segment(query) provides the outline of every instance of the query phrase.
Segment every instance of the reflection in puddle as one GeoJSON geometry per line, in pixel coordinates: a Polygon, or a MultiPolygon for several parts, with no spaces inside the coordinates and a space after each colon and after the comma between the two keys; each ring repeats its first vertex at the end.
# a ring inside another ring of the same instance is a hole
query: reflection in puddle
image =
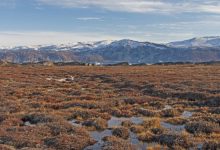
{"type": "MultiPolygon", "coordinates": [[[[94,131],[90,132],[90,136],[95,140],[98,142],[93,145],[87,147],[83,150],[101,150],[103,145],[104,145],[104,141],[102,139],[107,136],[111,136],[112,135],[112,131],[111,129],[107,129],[105,130],[100,132],[98,131],[94,131]]],[[[112,117],[108,122],[108,128],[119,127],[123,121],[130,121],[135,124],[139,124],[143,123],[143,118],[139,117],[134,117],[128,118],[122,117],[120,118],[116,117],[112,117]]],[[[139,140],[136,134],[130,131],[130,134],[128,139],[130,143],[134,145],[135,149],[140,150],[146,150],[147,146],[154,146],[157,144],[155,143],[149,143],[143,142],[139,140]]]]}
{"type": "MultiPolygon", "coordinates": [[[[105,130],[100,132],[98,131],[94,131],[90,132],[90,136],[95,140],[98,142],[93,145],[89,146],[84,149],[85,150],[101,150],[104,144],[104,142],[102,139],[107,136],[112,136],[112,132],[111,128],[116,127],[120,127],[123,121],[130,121],[134,124],[142,124],[143,122],[143,118],[141,117],[133,117],[129,118],[121,117],[122,118],[116,117],[112,117],[108,122],[108,129],[105,130]]],[[[136,134],[130,131],[130,134],[128,139],[131,144],[134,145],[135,149],[140,150],[146,150],[148,146],[149,147],[154,147],[158,144],[156,143],[151,143],[143,142],[139,140],[136,134]]],[[[185,130],[185,125],[174,125],[162,121],[161,124],[161,126],[173,132],[180,132],[185,130]]],[[[191,117],[193,113],[188,111],[184,111],[182,115],[182,117],[187,118],[191,117]]],[[[79,126],[81,124],[77,124],[78,123],[73,120],[72,123],[73,125],[77,125],[79,126]]],[[[164,107],[166,108],[164,109],[171,109],[172,107],[168,105],[164,107]]]]}
{"type": "Polygon", "coordinates": [[[95,140],[98,142],[93,145],[87,147],[83,150],[101,150],[103,145],[104,145],[104,141],[102,139],[107,136],[111,136],[112,135],[112,131],[108,129],[100,132],[98,131],[94,131],[90,132],[90,136],[95,140]]]}
{"type": "Polygon", "coordinates": [[[122,126],[121,125],[123,121],[130,121],[135,124],[139,124],[143,123],[143,118],[139,117],[133,117],[129,118],[121,117],[122,118],[116,117],[112,117],[108,122],[108,127],[110,128],[118,126],[122,126]]]}
{"type": "Polygon", "coordinates": [[[129,136],[130,143],[134,145],[135,149],[140,150],[146,150],[146,148],[148,144],[148,143],[140,141],[139,140],[136,134],[132,132],[130,132],[130,138],[129,136]]]}
{"type": "Polygon", "coordinates": [[[101,132],[97,131],[94,131],[90,132],[90,135],[94,140],[99,141],[103,139],[103,138],[107,136],[111,136],[112,135],[112,131],[108,129],[101,132]]]}

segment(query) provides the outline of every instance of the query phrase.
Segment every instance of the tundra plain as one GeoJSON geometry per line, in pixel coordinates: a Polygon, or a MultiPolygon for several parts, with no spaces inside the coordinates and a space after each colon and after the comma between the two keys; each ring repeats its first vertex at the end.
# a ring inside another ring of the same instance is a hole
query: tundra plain
{"type": "Polygon", "coordinates": [[[22,150],[79,150],[83,149],[87,150],[92,149],[116,150],[156,149],[174,149],[178,150],[183,149],[220,149],[220,65],[189,65],[162,65],[140,66],[57,66],[27,65],[4,65],[0,66],[0,149],[11,150],[15,149],[22,150]]]}

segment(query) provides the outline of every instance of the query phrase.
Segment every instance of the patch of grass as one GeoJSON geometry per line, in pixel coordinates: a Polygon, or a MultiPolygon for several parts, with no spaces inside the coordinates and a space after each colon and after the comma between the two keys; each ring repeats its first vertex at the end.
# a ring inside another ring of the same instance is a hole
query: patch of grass
{"type": "Polygon", "coordinates": [[[161,116],[164,117],[175,117],[180,115],[181,114],[178,110],[174,109],[165,109],[167,110],[162,110],[161,112],[161,116]]]}
{"type": "Polygon", "coordinates": [[[106,129],[108,125],[106,120],[99,117],[100,118],[92,119],[88,120],[84,122],[83,123],[82,125],[90,127],[93,127],[97,130],[102,130],[106,129]]]}
{"type": "Polygon", "coordinates": [[[144,120],[142,124],[144,128],[149,129],[156,128],[160,128],[161,126],[160,119],[158,118],[151,118],[144,120]]]}
{"type": "Polygon", "coordinates": [[[121,138],[126,139],[129,137],[129,130],[127,128],[123,127],[118,127],[120,128],[114,128],[112,132],[113,135],[121,138]]]}
{"type": "Polygon", "coordinates": [[[170,118],[166,120],[166,122],[174,125],[181,125],[186,124],[188,120],[184,118],[178,117],[173,117],[175,118],[170,118]]]}
{"type": "Polygon", "coordinates": [[[220,141],[208,141],[203,144],[202,149],[207,150],[218,150],[220,147],[220,141]]]}
{"type": "Polygon", "coordinates": [[[203,133],[206,134],[210,134],[215,132],[218,133],[220,132],[220,126],[218,124],[212,123],[205,121],[195,121],[193,122],[194,121],[187,123],[185,127],[186,131],[190,132],[188,133],[197,134],[203,133]]]}
{"type": "Polygon", "coordinates": [[[139,125],[132,125],[130,129],[131,129],[132,132],[136,133],[140,133],[146,130],[145,129],[143,126],[139,125]]]}
{"type": "Polygon", "coordinates": [[[133,146],[125,140],[124,140],[120,138],[118,138],[114,136],[108,136],[110,137],[105,137],[103,140],[105,141],[104,145],[102,149],[105,150],[134,150],[133,146]]]}
{"type": "Polygon", "coordinates": [[[143,132],[139,134],[138,135],[138,139],[142,141],[149,142],[150,142],[154,141],[154,137],[155,138],[153,133],[149,131],[145,131],[147,132],[143,132]]]}
{"type": "Polygon", "coordinates": [[[172,148],[176,146],[179,146],[185,148],[190,148],[188,147],[192,146],[192,144],[188,137],[182,134],[178,135],[180,134],[162,134],[160,135],[155,137],[156,141],[163,145],[167,145],[168,147],[172,148]]]}

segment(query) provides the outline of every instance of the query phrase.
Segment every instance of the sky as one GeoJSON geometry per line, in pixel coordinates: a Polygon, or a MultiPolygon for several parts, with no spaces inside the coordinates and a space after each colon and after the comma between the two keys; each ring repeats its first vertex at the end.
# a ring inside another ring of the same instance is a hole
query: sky
{"type": "Polygon", "coordinates": [[[204,36],[220,36],[220,0],[0,0],[0,46],[38,45],[39,44],[61,44],[84,41],[114,40],[125,39],[129,39],[141,41],[147,41],[159,43],[163,43],[204,36]]]}

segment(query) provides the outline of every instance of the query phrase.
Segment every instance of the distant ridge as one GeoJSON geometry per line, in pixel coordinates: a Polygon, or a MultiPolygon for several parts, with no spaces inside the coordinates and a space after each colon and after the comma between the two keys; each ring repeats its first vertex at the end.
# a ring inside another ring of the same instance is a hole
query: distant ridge
{"type": "Polygon", "coordinates": [[[149,64],[169,62],[201,62],[220,61],[220,36],[211,37],[205,37],[195,38],[183,41],[173,42],[166,44],[160,44],[148,42],[142,42],[126,39],[115,41],[82,42],[56,45],[46,45],[30,46],[8,47],[9,48],[3,47],[0,50],[0,60],[15,63],[19,63],[40,62],[44,61],[61,62],[72,62],[91,63],[112,64],[116,63],[127,62],[133,64],[142,64],[140,63],[149,64]]]}
{"type": "Polygon", "coordinates": [[[220,45],[220,36],[210,36],[208,37],[199,37],[187,40],[174,42],[169,43],[166,45],[173,47],[184,48],[201,47],[199,48],[204,47],[218,47],[219,49],[220,45]]]}

